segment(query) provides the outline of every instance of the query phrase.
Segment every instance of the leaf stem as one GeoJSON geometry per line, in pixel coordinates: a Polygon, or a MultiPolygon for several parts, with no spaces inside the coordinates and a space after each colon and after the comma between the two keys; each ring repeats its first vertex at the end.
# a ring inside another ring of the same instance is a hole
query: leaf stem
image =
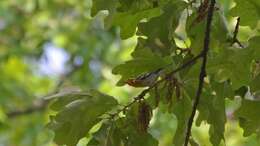
{"type": "Polygon", "coordinates": [[[188,120],[187,127],[187,129],[185,137],[184,146],[188,146],[189,140],[191,134],[191,130],[195,114],[196,114],[197,107],[199,103],[203,87],[204,79],[206,76],[206,72],[207,56],[209,49],[210,40],[211,26],[213,15],[215,3],[216,3],[215,0],[211,0],[210,6],[208,12],[206,28],[205,33],[204,43],[204,47],[201,53],[202,55],[202,63],[200,71],[198,88],[197,91],[195,98],[193,101],[192,110],[191,114],[188,120]]]}

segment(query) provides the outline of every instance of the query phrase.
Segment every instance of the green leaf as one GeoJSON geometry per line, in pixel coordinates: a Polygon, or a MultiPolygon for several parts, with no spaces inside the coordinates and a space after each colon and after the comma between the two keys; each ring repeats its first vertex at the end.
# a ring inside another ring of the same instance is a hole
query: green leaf
{"type": "Polygon", "coordinates": [[[70,93],[66,94],[62,94],[53,104],[60,105],[55,108],[58,112],[56,116],[51,116],[51,120],[47,127],[55,131],[55,135],[54,141],[60,145],[65,144],[69,146],[75,146],[80,139],[86,135],[91,128],[101,120],[99,116],[110,110],[116,105],[117,105],[117,101],[113,97],[106,95],[94,90],[90,90],[86,92],[81,92],[72,96],[70,93]],[[63,101],[63,97],[65,98],[66,102],[63,101]]]}
{"type": "Polygon", "coordinates": [[[103,124],[99,130],[93,134],[93,138],[90,141],[87,146],[121,146],[122,141],[121,138],[121,131],[112,123],[108,123],[110,124],[103,124]]]}
{"type": "Polygon", "coordinates": [[[214,90],[216,92],[216,96],[218,96],[222,98],[228,98],[233,99],[235,95],[234,91],[233,91],[230,83],[229,82],[217,83],[219,82],[214,82],[212,78],[211,84],[212,88],[211,90],[214,90]]]}
{"type": "Polygon", "coordinates": [[[128,128],[126,132],[125,130],[125,134],[127,134],[129,139],[125,141],[125,146],[158,146],[158,141],[149,133],[142,134],[138,133],[135,129],[132,128],[134,127],[129,127],[129,130],[128,128]]]}
{"type": "Polygon", "coordinates": [[[120,11],[129,11],[133,12],[142,10],[152,8],[153,6],[153,4],[151,0],[119,0],[120,4],[120,7],[117,9],[120,11]]]}
{"type": "Polygon", "coordinates": [[[149,21],[150,18],[156,17],[162,14],[162,12],[160,8],[152,8],[152,3],[147,1],[147,4],[144,4],[144,1],[137,1],[133,2],[129,1],[120,1],[116,0],[108,1],[108,2],[104,0],[94,0],[93,3],[91,14],[93,16],[97,14],[99,10],[107,10],[109,11],[109,15],[106,19],[106,28],[110,28],[113,26],[120,26],[121,36],[122,39],[126,39],[134,35],[136,31],[137,24],[141,21],[149,21]]]}
{"type": "Polygon", "coordinates": [[[117,13],[114,15],[112,17],[110,21],[111,21],[111,26],[120,26],[121,36],[122,39],[126,39],[134,35],[136,31],[137,24],[142,20],[146,19],[146,21],[149,21],[150,18],[156,17],[162,14],[162,12],[160,8],[152,8],[154,9],[150,9],[141,11],[134,13],[127,12],[117,13]]]}
{"type": "Polygon", "coordinates": [[[175,42],[172,42],[174,31],[178,24],[181,13],[184,10],[185,2],[181,1],[177,0],[179,1],[171,1],[166,4],[163,8],[163,12],[164,12],[161,16],[152,18],[147,22],[138,24],[138,30],[137,34],[146,36],[148,37],[147,39],[142,46],[143,46],[153,49],[151,50],[156,50],[157,52],[161,52],[161,54],[169,54],[170,52],[171,44],[175,42]]]}
{"type": "Polygon", "coordinates": [[[94,0],[92,1],[93,5],[92,3],[91,14],[93,16],[95,15],[99,12],[97,11],[104,10],[108,10],[110,14],[113,11],[115,11],[118,1],[119,0],[108,0],[110,1],[104,0],[94,0]]]}
{"type": "Polygon", "coordinates": [[[236,4],[236,6],[231,10],[231,14],[234,16],[239,16],[241,19],[241,25],[248,25],[253,28],[257,25],[257,23],[260,19],[260,1],[258,0],[235,0],[236,4]]]}
{"type": "Polygon", "coordinates": [[[174,136],[173,142],[175,145],[176,146],[183,146],[185,138],[186,131],[187,129],[187,125],[188,119],[191,113],[191,110],[192,106],[190,98],[188,96],[184,96],[181,100],[176,102],[173,106],[173,112],[177,118],[178,122],[177,127],[177,129],[174,136]]]}
{"type": "Polygon", "coordinates": [[[214,76],[215,76],[215,80],[219,82],[223,82],[229,79],[231,80],[233,89],[237,89],[245,85],[247,86],[251,79],[251,64],[253,60],[253,52],[251,49],[247,48],[242,49],[228,48],[223,47],[218,51],[221,51],[215,54],[210,57],[209,56],[208,69],[208,73],[214,76]]]}
{"type": "Polygon", "coordinates": [[[240,125],[244,130],[244,136],[248,136],[254,133],[256,133],[259,137],[260,135],[260,115],[259,117],[260,109],[260,101],[253,101],[244,99],[243,101],[242,99],[242,104],[240,108],[235,112],[235,117],[239,119],[239,123],[240,125]]]}
{"type": "Polygon", "coordinates": [[[125,146],[145,146],[143,145],[152,146],[158,146],[158,141],[149,133],[141,133],[138,131],[136,126],[130,123],[130,125],[126,120],[125,123],[127,125],[126,128],[121,129],[122,133],[125,135],[124,142],[125,146]]]}
{"type": "Polygon", "coordinates": [[[137,117],[138,111],[138,103],[134,103],[127,112],[125,117],[122,117],[116,120],[112,123],[103,125],[100,129],[100,130],[96,132],[93,136],[94,137],[90,142],[88,146],[98,146],[102,145],[103,146],[104,142],[112,144],[112,143],[114,144],[110,146],[121,146],[122,144],[125,146],[158,146],[158,142],[150,133],[146,132],[140,132],[138,129],[137,117]],[[92,144],[94,145],[89,145],[92,144]]]}
{"type": "Polygon", "coordinates": [[[260,49],[259,44],[260,40],[260,36],[256,37],[254,37],[249,40],[249,48],[253,50],[254,54],[254,59],[259,60],[260,58],[260,49]]]}
{"type": "Polygon", "coordinates": [[[250,83],[249,85],[250,89],[250,91],[255,92],[260,92],[260,74],[254,78],[250,83]]]}
{"type": "Polygon", "coordinates": [[[191,146],[201,146],[192,138],[190,138],[189,142],[191,146]]]}
{"type": "MultiPolygon", "coordinates": [[[[197,21],[195,21],[199,14],[195,13],[191,15],[187,21],[188,25],[187,28],[188,34],[191,40],[191,50],[193,53],[194,54],[199,54],[201,51],[203,47],[204,39],[205,34],[203,33],[206,27],[206,17],[200,22],[194,23],[197,21]]],[[[215,38],[210,40],[210,51],[212,51],[218,49],[219,49],[219,44],[222,44],[227,43],[228,35],[228,33],[224,27],[220,17],[218,14],[219,13],[214,13],[212,22],[211,31],[211,38],[215,38]]]]}
{"type": "Polygon", "coordinates": [[[116,66],[112,71],[112,73],[117,75],[118,74],[122,76],[122,77],[117,84],[119,86],[121,86],[125,84],[125,82],[127,79],[135,77],[143,73],[154,71],[169,64],[171,59],[168,57],[161,57],[156,54],[155,54],[150,50],[146,48],[141,49],[137,50],[136,50],[132,53],[133,59],[125,62],[126,63],[116,66]]]}
{"type": "Polygon", "coordinates": [[[226,92],[225,87],[225,83],[214,83],[213,81],[212,89],[208,88],[207,91],[209,92],[204,92],[204,93],[201,98],[198,109],[199,111],[199,115],[196,122],[197,125],[200,125],[202,121],[207,121],[207,122],[210,126],[209,132],[210,138],[211,143],[215,146],[218,146],[220,143],[224,138],[225,125],[226,121],[225,104],[225,98],[229,96],[230,96],[230,90],[226,92]],[[215,92],[214,94],[212,93],[215,92]]]}
{"type": "Polygon", "coordinates": [[[60,90],[57,94],[51,95],[44,98],[46,100],[54,100],[54,102],[50,105],[50,109],[55,110],[53,111],[58,111],[68,104],[73,101],[81,98],[87,96],[92,96],[87,92],[83,92],[79,89],[73,88],[65,88],[61,90],[60,90]]]}
{"type": "Polygon", "coordinates": [[[146,132],[142,132],[139,130],[138,129],[138,124],[140,124],[137,119],[138,117],[139,107],[138,103],[136,103],[131,106],[131,108],[127,111],[126,116],[126,117],[121,119],[117,121],[117,125],[118,129],[120,129],[123,136],[124,144],[126,146],[158,146],[158,142],[150,133],[146,132]]]}

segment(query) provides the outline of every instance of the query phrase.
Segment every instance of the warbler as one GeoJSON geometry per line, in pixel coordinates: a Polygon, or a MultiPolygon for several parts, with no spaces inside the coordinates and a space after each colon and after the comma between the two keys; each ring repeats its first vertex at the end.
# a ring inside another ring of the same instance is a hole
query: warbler
{"type": "Polygon", "coordinates": [[[153,85],[161,74],[162,74],[163,70],[161,67],[160,69],[159,69],[155,71],[139,75],[138,77],[129,79],[126,82],[127,84],[134,87],[147,87],[153,85]]]}

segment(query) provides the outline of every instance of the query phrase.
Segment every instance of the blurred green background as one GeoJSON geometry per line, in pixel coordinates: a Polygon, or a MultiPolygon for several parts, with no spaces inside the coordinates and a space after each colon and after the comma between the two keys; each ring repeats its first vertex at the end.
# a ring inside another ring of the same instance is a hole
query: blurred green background
{"type": "MultiPolygon", "coordinates": [[[[112,68],[122,62],[129,59],[130,55],[136,44],[136,36],[126,40],[121,40],[119,34],[119,28],[113,28],[109,30],[104,29],[103,19],[107,16],[107,11],[102,11],[93,17],[90,16],[91,4],[91,0],[1,0],[0,3],[0,115],[0,146],[56,146],[52,141],[53,133],[45,128],[50,113],[46,104],[42,102],[41,98],[62,88],[78,86],[83,89],[94,88],[111,95],[115,97],[123,104],[127,103],[139,90],[133,89],[126,86],[120,87],[115,86],[118,77],[111,73],[112,68]]],[[[169,146],[171,145],[177,122],[173,114],[155,111],[149,132],[160,141],[160,146],[169,146]]],[[[232,101],[227,101],[228,120],[225,136],[227,146],[255,146],[259,145],[256,136],[252,136],[247,138],[243,138],[243,130],[239,127],[237,122],[232,120],[232,113],[239,104],[239,99],[232,101]]],[[[194,128],[193,135],[198,142],[206,146],[210,145],[208,139],[208,127],[205,123],[203,126],[194,128]]],[[[78,145],[83,146],[87,140],[85,137],[78,145]]],[[[230,4],[225,0],[227,8],[230,4]]]]}

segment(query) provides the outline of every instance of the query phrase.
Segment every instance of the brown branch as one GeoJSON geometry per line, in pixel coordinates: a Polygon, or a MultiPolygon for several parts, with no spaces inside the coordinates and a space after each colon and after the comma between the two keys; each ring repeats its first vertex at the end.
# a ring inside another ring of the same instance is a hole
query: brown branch
{"type": "Polygon", "coordinates": [[[14,118],[18,116],[31,114],[35,112],[39,112],[45,110],[49,102],[49,100],[46,100],[43,98],[53,94],[57,93],[62,85],[65,81],[68,78],[74,74],[82,65],[77,65],[79,66],[74,65],[73,68],[69,72],[62,76],[61,77],[54,90],[46,95],[42,97],[41,97],[35,101],[34,102],[31,106],[24,109],[22,109],[11,111],[6,113],[6,116],[9,118],[14,118]]]}
{"type": "Polygon", "coordinates": [[[38,111],[43,111],[47,105],[48,102],[45,100],[37,100],[32,106],[22,110],[18,110],[9,112],[6,114],[8,118],[12,118],[22,115],[26,115],[31,114],[38,111]]]}
{"type": "Polygon", "coordinates": [[[202,62],[201,69],[199,77],[199,82],[197,91],[195,99],[193,100],[192,111],[190,116],[188,120],[187,127],[186,135],[184,143],[184,146],[188,146],[189,141],[191,133],[191,130],[195,114],[196,114],[197,107],[199,103],[203,87],[204,79],[206,76],[206,72],[207,56],[209,49],[210,40],[211,26],[214,9],[215,4],[215,0],[211,0],[211,1],[208,13],[207,20],[206,28],[205,33],[204,43],[204,47],[202,51],[202,62]]]}

